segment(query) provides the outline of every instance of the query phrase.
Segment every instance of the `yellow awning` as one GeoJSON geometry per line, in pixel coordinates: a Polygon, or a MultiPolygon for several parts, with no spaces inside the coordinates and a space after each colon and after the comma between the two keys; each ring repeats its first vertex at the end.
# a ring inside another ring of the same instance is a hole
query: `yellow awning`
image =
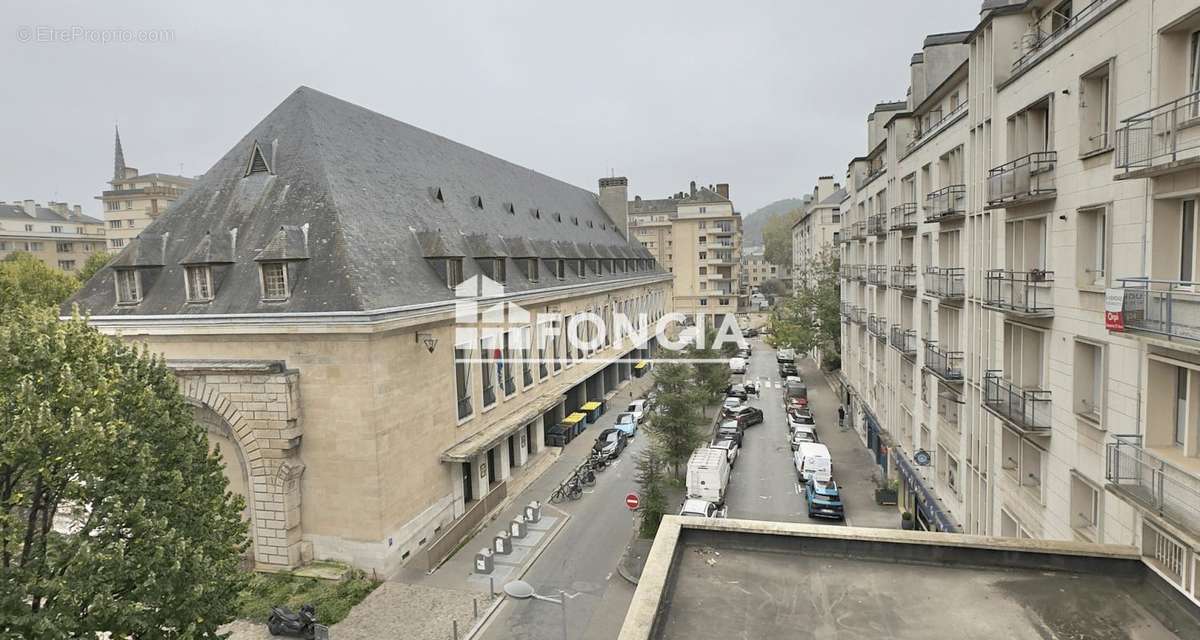
{"type": "Polygon", "coordinates": [[[601,407],[601,403],[596,401],[591,401],[586,403],[581,406],[581,410],[586,411],[592,411],[601,407]]]}
{"type": "Polygon", "coordinates": [[[646,367],[648,363],[647,362],[643,360],[644,361],[639,361],[634,367],[635,369],[639,369],[644,368],[646,367]]]}
{"type": "Polygon", "coordinates": [[[567,416],[562,420],[563,424],[574,424],[586,419],[586,414],[581,412],[576,412],[567,416]]]}

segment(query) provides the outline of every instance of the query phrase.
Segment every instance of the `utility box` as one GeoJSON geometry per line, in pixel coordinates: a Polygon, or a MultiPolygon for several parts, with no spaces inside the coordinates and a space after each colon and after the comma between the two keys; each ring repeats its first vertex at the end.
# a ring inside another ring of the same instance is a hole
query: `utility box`
{"type": "Polygon", "coordinates": [[[540,501],[534,500],[525,507],[524,512],[525,519],[527,523],[535,523],[540,522],[541,514],[541,505],[540,501]]]}
{"type": "Polygon", "coordinates": [[[493,549],[496,554],[507,555],[512,552],[512,544],[509,532],[503,531],[496,535],[494,539],[493,549]]]}
{"type": "Polygon", "coordinates": [[[475,573],[486,574],[492,573],[494,566],[494,561],[492,549],[487,548],[482,548],[477,554],[475,560],[475,573]]]}
{"type": "Polygon", "coordinates": [[[523,515],[519,515],[511,521],[509,531],[512,538],[521,539],[525,537],[527,531],[525,518],[523,515]]]}

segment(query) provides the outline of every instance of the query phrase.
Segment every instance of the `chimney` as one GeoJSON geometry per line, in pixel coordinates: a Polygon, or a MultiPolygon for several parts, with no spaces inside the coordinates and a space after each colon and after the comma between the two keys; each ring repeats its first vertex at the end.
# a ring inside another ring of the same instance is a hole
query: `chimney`
{"type": "Polygon", "coordinates": [[[623,236],[628,239],[628,179],[624,177],[611,177],[599,179],[599,204],[623,236]]]}
{"type": "Polygon", "coordinates": [[[729,199],[729,183],[716,183],[716,191],[722,198],[729,199]]]}
{"type": "Polygon", "coordinates": [[[690,182],[690,193],[693,197],[697,192],[696,182],[694,180],[690,182]]]}
{"type": "Polygon", "coordinates": [[[26,199],[21,203],[27,215],[31,217],[36,217],[37,213],[37,207],[35,201],[26,199]]]}
{"type": "Polygon", "coordinates": [[[78,218],[82,217],[82,210],[81,205],[74,205],[72,212],[74,218],[78,218]]]}

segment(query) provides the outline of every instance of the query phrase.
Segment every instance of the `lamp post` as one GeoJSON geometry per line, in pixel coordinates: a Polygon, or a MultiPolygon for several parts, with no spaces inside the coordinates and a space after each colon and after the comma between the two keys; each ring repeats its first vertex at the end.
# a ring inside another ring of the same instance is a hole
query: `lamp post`
{"type": "Polygon", "coordinates": [[[521,580],[515,580],[504,585],[503,589],[506,595],[518,599],[534,599],[552,603],[558,605],[562,610],[562,640],[568,639],[567,614],[565,603],[567,599],[576,597],[581,594],[571,595],[560,589],[558,599],[537,594],[531,584],[521,580]]]}

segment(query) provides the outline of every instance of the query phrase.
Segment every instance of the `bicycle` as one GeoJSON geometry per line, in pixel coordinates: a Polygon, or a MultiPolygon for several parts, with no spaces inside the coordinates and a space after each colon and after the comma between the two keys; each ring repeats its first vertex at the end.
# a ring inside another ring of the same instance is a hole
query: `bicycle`
{"type": "Polygon", "coordinates": [[[565,483],[560,483],[559,487],[555,489],[549,497],[549,502],[553,504],[561,503],[566,497],[565,483]]]}
{"type": "Polygon", "coordinates": [[[577,480],[584,486],[594,486],[596,483],[596,476],[594,472],[586,462],[576,469],[574,477],[577,480]]]}

